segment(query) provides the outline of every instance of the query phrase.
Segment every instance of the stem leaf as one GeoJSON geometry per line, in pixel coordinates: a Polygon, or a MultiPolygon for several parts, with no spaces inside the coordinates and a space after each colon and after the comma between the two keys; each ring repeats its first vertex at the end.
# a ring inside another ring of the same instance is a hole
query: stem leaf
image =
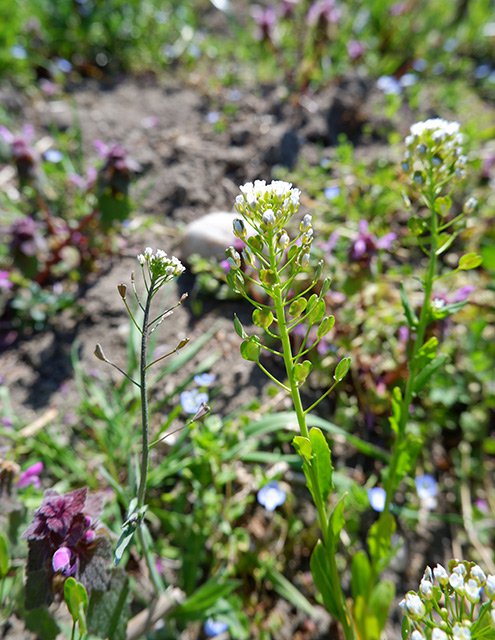
{"type": "Polygon", "coordinates": [[[333,376],[336,381],[339,382],[345,377],[349,370],[351,362],[351,359],[348,357],[343,357],[337,365],[333,376]]]}
{"type": "Polygon", "coordinates": [[[400,287],[400,296],[406,319],[409,328],[414,330],[417,326],[419,321],[411,306],[404,288],[403,284],[401,282],[400,287]]]}
{"type": "Polygon", "coordinates": [[[318,486],[313,488],[314,492],[318,492],[325,503],[333,487],[333,468],[331,460],[331,452],[327,441],[322,431],[316,427],[310,428],[309,435],[313,456],[312,455],[311,465],[314,469],[318,486]]]}

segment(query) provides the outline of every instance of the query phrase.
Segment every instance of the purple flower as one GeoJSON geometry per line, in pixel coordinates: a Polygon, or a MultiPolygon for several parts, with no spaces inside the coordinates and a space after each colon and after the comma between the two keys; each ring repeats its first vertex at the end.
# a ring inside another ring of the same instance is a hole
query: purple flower
{"type": "Polygon", "coordinates": [[[225,273],[228,273],[231,269],[231,267],[230,262],[226,259],[225,259],[220,262],[220,265],[225,273]]]}
{"type": "Polygon", "coordinates": [[[72,563],[73,555],[71,551],[68,547],[62,546],[56,550],[52,558],[52,568],[55,573],[60,572],[67,576],[72,575],[76,570],[76,565],[72,563]]]}
{"type": "Polygon", "coordinates": [[[376,487],[368,489],[367,493],[369,502],[372,509],[378,512],[383,512],[385,507],[386,499],[386,493],[384,489],[380,487],[376,487]]]}
{"type": "Polygon", "coordinates": [[[42,462],[36,462],[21,473],[20,477],[17,484],[18,488],[22,489],[32,484],[36,489],[40,489],[41,483],[39,476],[44,470],[44,466],[42,462]]]}
{"type": "Polygon", "coordinates": [[[403,326],[399,327],[398,333],[399,335],[399,341],[402,343],[407,343],[409,339],[410,333],[410,331],[408,327],[403,325],[403,326]]]}
{"type": "Polygon", "coordinates": [[[78,174],[69,174],[69,182],[78,188],[82,191],[87,191],[93,188],[96,183],[97,175],[97,171],[95,167],[90,167],[87,171],[85,177],[78,174]]]}
{"type": "Polygon", "coordinates": [[[351,246],[350,253],[350,259],[359,262],[364,266],[369,266],[372,258],[379,249],[390,249],[393,242],[396,238],[396,234],[392,232],[380,238],[369,232],[368,223],[365,219],[359,222],[359,230],[358,235],[351,246]]]}
{"type": "Polygon", "coordinates": [[[15,135],[8,129],[4,126],[0,126],[0,136],[10,147],[12,157],[16,165],[19,180],[23,184],[32,180],[35,176],[35,169],[38,157],[35,151],[31,146],[34,136],[34,127],[29,124],[23,126],[21,134],[15,135]]]}
{"type": "Polygon", "coordinates": [[[206,620],[203,628],[204,632],[207,637],[215,637],[227,631],[229,627],[228,628],[228,624],[222,621],[216,620],[210,618],[206,620]]]}
{"type": "Polygon", "coordinates": [[[349,56],[352,60],[356,60],[363,56],[365,51],[365,47],[363,43],[357,40],[350,40],[347,45],[347,51],[349,56]]]}
{"type": "Polygon", "coordinates": [[[277,481],[271,481],[260,489],[257,494],[257,502],[268,510],[268,511],[273,512],[276,508],[284,503],[286,499],[286,493],[277,481]]]}
{"type": "Polygon", "coordinates": [[[10,290],[13,288],[13,284],[10,279],[10,275],[8,271],[4,270],[0,270],[0,290],[10,290]]]}
{"type": "Polygon", "coordinates": [[[199,411],[202,405],[208,403],[208,394],[205,392],[201,392],[197,389],[183,391],[180,395],[180,401],[182,408],[184,412],[189,414],[194,415],[199,411]]]}
{"type": "Polygon", "coordinates": [[[467,285],[462,287],[457,290],[449,297],[448,301],[450,304],[455,303],[463,302],[467,300],[471,293],[475,292],[475,286],[467,285]]]}
{"type": "Polygon", "coordinates": [[[261,6],[255,5],[252,9],[251,13],[257,27],[255,35],[256,39],[263,41],[272,41],[277,20],[277,16],[273,7],[262,8],[261,6]]]}
{"type": "Polygon", "coordinates": [[[307,24],[310,26],[314,26],[321,23],[324,26],[338,23],[340,19],[341,15],[340,9],[336,5],[335,0],[316,0],[309,9],[306,18],[307,24]]]}

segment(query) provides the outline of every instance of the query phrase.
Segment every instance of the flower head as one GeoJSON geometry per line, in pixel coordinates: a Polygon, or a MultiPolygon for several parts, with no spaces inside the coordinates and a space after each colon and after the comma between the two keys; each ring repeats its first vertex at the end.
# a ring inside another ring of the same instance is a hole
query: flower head
{"type": "Polygon", "coordinates": [[[443,184],[453,178],[463,177],[466,160],[462,150],[463,136],[460,132],[460,124],[456,122],[450,122],[440,118],[435,118],[413,124],[405,141],[407,149],[403,164],[404,169],[411,175],[414,183],[421,185],[428,179],[435,187],[437,193],[440,193],[443,184]]]}
{"type": "Polygon", "coordinates": [[[147,247],[142,254],[137,255],[138,261],[142,267],[147,269],[148,273],[153,284],[157,288],[174,277],[178,277],[184,272],[185,268],[179,260],[174,256],[168,257],[165,251],[159,249],[155,251],[151,248],[147,247]]]}
{"type": "Polygon", "coordinates": [[[372,258],[376,254],[377,250],[384,249],[390,249],[392,244],[396,238],[396,234],[392,232],[387,234],[380,238],[369,232],[368,223],[365,219],[359,222],[359,232],[352,244],[350,250],[350,259],[360,263],[365,266],[369,266],[372,258]]]}
{"type": "Polygon", "coordinates": [[[209,617],[204,624],[204,632],[207,637],[215,637],[227,631],[228,629],[228,624],[222,621],[213,619],[209,617]]]}
{"type": "Polygon", "coordinates": [[[372,509],[378,512],[382,512],[385,508],[386,496],[386,492],[383,488],[379,487],[375,487],[368,489],[367,493],[369,502],[372,509]]]}
{"type": "Polygon", "coordinates": [[[259,503],[269,511],[273,511],[284,503],[286,499],[286,493],[277,481],[271,481],[260,489],[257,494],[257,499],[259,503]]]}
{"type": "Polygon", "coordinates": [[[18,488],[24,488],[32,484],[36,489],[40,489],[41,483],[39,476],[42,472],[44,468],[43,462],[36,462],[25,470],[20,476],[17,484],[18,488]]]}
{"type": "Polygon", "coordinates": [[[194,415],[200,410],[201,406],[208,402],[208,395],[206,392],[202,392],[196,389],[181,391],[180,397],[180,401],[182,408],[184,412],[189,414],[194,415]]]}

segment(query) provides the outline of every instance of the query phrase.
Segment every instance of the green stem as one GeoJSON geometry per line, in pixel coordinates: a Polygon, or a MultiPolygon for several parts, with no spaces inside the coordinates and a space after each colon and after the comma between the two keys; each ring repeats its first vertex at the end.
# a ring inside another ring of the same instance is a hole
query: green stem
{"type": "MultiPolygon", "coordinates": [[[[285,314],[282,284],[277,266],[275,251],[272,238],[270,244],[270,256],[271,270],[274,276],[275,280],[271,293],[281,341],[284,363],[289,384],[290,392],[301,435],[309,439],[309,432],[306,420],[306,414],[304,410],[298,384],[295,378],[294,369],[294,361],[285,314]]],[[[336,591],[336,599],[340,606],[339,621],[343,628],[346,640],[354,640],[354,633],[350,621],[350,616],[341,587],[340,578],[334,553],[327,553],[327,560],[331,575],[331,582],[336,591]]],[[[328,520],[324,502],[318,491],[315,491],[314,500],[318,515],[319,524],[325,549],[330,549],[330,544],[328,529],[328,520]]],[[[308,468],[311,480],[312,486],[317,487],[318,483],[314,468],[308,463],[308,468]]]]}
{"type": "MultiPolygon", "coordinates": [[[[140,479],[137,497],[137,511],[140,512],[144,506],[145,502],[149,465],[149,415],[147,381],[147,355],[149,331],[149,317],[155,282],[151,281],[144,309],[141,337],[140,370],[141,421],[142,427],[142,444],[140,470],[140,479]]],[[[157,578],[150,551],[146,542],[141,525],[139,525],[137,531],[138,538],[140,545],[156,595],[162,591],[162,586],[157,578]]]]}

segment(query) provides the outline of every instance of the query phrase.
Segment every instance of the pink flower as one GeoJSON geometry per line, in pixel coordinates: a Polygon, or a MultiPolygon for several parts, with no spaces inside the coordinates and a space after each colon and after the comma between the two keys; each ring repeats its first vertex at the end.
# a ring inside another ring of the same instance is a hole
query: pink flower
{"type": "Polygon", "coordinates": [[[67,547],[64,546],[57,549],[54,554],[52,558],[52,568],[55,573],[60,572],[67,576],[69,576],[75,572],[76,568],[75,564],[71,567],[72,555],[72,551],[67,547]]]}
{"type": "Polygon", "coordinates": [[[261,41],[272,41],[277,20],[277,16],[273,7],[262,8],[261,6],[255,5],[252,9],[251,13],[257,27],[255,38],[261,41]]]}
{"type": "Polygon", "coordinates": [[[369,266],[372,256],[380,249],[390,249],[393,242],[396,238],[396,234],[392,232],[380,238],[369,232],[367,220],[361,220],[359,224],[359,231],[358,235],[351,246],[350,253],[351,260],[359,262],[369,266]]]}
{"type": "Polygon", "coordinates": [[[324,25],[335,24],[339,22],[341,15],[340,9],[336,5],[334,0],[318,0],[312,4],[307,14],[306,19],[309,26],[314,26],[320,23],[324,25]]]}
{"type": "Polygon", "coordinates": [[[365,47],[363,43],[357,40],[350,40],[347,45],[347,51],[349,56],[352,60],[356,60],[363,55],[365,51],[365,47]]]}
{"type": "Polygon", "coordinates": [[[4,270],[0,270],[0,290],[9,290],[13,288],[13,284],[10,279],[10,275],[8,271],[4,270]]]}
{"type": "Polygon", "coordinates": [[[18,488],[22,489],[28,487],[26,486],[32,485],[39,490],[41,483],[39,476],[44,470],[44,466],[42,462],[36,462],[25,470],[20,476],[19,480],[17,484],[18,488]]]}

